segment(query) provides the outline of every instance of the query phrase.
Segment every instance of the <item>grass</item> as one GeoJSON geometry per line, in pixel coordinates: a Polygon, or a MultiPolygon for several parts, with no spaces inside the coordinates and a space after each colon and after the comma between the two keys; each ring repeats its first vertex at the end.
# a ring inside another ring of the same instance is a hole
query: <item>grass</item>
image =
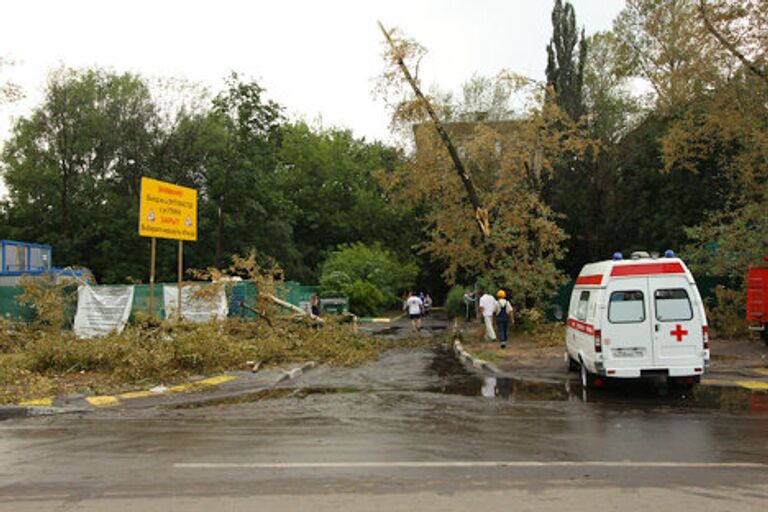
{"type": "Polygon", "coordinates": [[[475,357],[491,363],[496,363],[498,360],[497,354],[492,351],[478,351],[474,353],[475,357]]]}
{"type": "Polygon", "coordinates": [[[203,324],[164,322],[145,320],[129,326],[121,333],[88,340],[78,339],[70,332],[16,325],[2,324],[0,331],[0,403],[13,403],[26,399],[78,392],[95,393],[116,392],[160,383],[169,384],[183,381],[194,374],[210,374],[229,370],[246,369],[246,361],[260,361],[266,366],[313,360],[319,363],[341,366],[353,366],[376,357],[385,346],[380,340],[355,333],[351,324],[336,322],[329,318],[322,327],[311,326],[288,318],[276,317],[270,324],[262,320],[243,321],[238,319],[203,324]]]}

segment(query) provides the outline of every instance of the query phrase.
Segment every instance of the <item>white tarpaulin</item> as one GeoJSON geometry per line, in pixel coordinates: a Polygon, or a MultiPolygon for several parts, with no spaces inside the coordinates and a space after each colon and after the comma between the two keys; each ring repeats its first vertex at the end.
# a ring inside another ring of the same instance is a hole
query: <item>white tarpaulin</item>
{"type": "Polygon", "coordinates": [[[134,286],[128,286],[91,287],[87,285],[80,285],[78,289],[78,298],[77,309],[74,321],[74,331],[77,337],[86,338],[106,335],[113,331],[122,332],[131,312],[134,294],[134,286]]]}
{"type": "MultiPolygon", "coordinates": [[[[201,293],[201,287],[210,285],[187,285],[182,287],[182,317],[186,320],[203,323],[215,319],[222,320],[226,319],[228,312],[228,306],[224,286],[219,287],[218,293],[210,294],[207,289],[201,293]]],[[[176,314],[178,298],[178,287],[174,285],[163,285],[164,305],[167,318],[171,318],[176,314]]]]}

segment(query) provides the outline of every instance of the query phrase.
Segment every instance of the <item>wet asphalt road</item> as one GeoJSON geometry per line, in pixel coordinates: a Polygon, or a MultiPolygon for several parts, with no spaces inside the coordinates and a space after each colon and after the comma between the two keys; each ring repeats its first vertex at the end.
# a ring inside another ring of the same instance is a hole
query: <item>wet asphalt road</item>
{"type": "Polygon", "coordinates": [[[380,360],[356,369],[317,368],[283,387],[201,407],[133,409],[0,422],[0,510],[294,510],[587,510],[624,510],[690,508],[701,510],[765,510],[768,505],[768,414],[760,411],[765,397],[751,394],[713,395],[709,391],[688,393],[651,385],[621,386],[585,395],[577,382],[527,382],[491,379],[464,369],[445,347],[388,351],[380,360]]]}

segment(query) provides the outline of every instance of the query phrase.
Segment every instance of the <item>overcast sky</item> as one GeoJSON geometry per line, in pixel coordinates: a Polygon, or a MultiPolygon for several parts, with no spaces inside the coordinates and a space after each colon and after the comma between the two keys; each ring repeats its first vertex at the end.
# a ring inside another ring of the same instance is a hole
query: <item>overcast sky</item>
{"type": "MultiPolygon", "coordinates": [[[[373,80],[381,70],[381,35],[375,23],[380,19],[387,27],[398,26],[430,50],[419,72],[425,82],[454,90],[475,72],[490,76],[505,68],[536,78],[543,78],[546,61],[545,46],[551,34],[550,13],[554,0],[355,0],[209,1],[5,0],[0,8],[0,55],[17,61],[17,65],[0,71],[22,85],[28,98],[16,105],[0,107],[0,140],[4,139],[14,118],[25,114],[40,101],[48,71],[63,64],[70,67],[106,66],[118,71],[134,71],[150,77],[175,76],[202,83],[216,91],[221,87],[223,77],[233,70],[258,80],[270,97],[285,106],[290,115],[313,121],[321,118],[324,125],[351,128],[356,135],[372,139],[388,138],[388,118],[384,106],[372,97],[373,80]]],[[[590,33],[608,28],[624,4],[624,0],[573,0],[578,22],[590,33]]]]}

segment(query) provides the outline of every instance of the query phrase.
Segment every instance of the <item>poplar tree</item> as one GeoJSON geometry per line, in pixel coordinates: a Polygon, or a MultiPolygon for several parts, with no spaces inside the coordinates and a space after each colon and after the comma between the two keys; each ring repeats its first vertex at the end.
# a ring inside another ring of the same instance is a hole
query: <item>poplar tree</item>
{"type": "Polygon", "coordinates": [[[587,51],[587,45],[583,28],[580,35],[576,27],[575,10],[569,1],[563,4],[562,0],[556,0],[552,13],[553,35],[546,49],[548,57],[546,72],[547,84],[552,87],[557,104],[576,122],[584,112],[583,96],[582,91],[583,85],[584,67],[587,51]]]}

